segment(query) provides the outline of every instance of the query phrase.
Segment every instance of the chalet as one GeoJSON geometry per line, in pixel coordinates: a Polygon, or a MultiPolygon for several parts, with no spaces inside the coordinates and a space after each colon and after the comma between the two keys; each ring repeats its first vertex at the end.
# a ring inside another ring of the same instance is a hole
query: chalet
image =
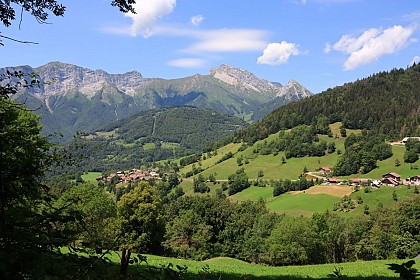
{"type": "Polygon", "coordinates": [[[391,177],[387,177],[389,178],[385,178],[381,181],[382,183],[383,184],[389,186],[398,186],[399,184],[399,182],[393,178],[391,177]]]}
{"type": "Polygon", "coordinates": [[[351,185],[356,186],[360,184],[361,182],[361,180],[357,178],[352,178],[351,181],[351,185]]]}
{"type": "Polygon", "coordinates": [[[322,167],[317,171],[320,173],[325,174],[329,174],[331,173],[331,169],[328,167],[322,167]]]}
{"type": "Polygon", "coordinates": [[[337,184],[338,182],[336,178],[337,177],[332,177],[327,179],[328,183],[333,184],[337,184]]]}
{"type": "Polygon", "coordinates": [[[384,179],[388,178],[392,178],[394,180],[398,182],[401,180],[401,175],[398,174],[394,172],[389,173],[385,174],[383,176],[384,179]]]}

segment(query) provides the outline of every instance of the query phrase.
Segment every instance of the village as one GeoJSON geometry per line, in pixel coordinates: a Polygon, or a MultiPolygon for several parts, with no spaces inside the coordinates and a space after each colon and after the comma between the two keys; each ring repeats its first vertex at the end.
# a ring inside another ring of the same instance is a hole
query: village
{"type": "Polygon", "coordinates": [[[150,169],[152,170],[144,170],[132,169],[128,171],[117,171],[116,173],[112,173],[108,176],[106,177],[102,176],[98,176],[95,181],[105,181],[110,182],[114,180],[119,183],[127,183],[135,181],[147,181],[151,179],[158,179],[159,175],[158,170],[150,169]]]}

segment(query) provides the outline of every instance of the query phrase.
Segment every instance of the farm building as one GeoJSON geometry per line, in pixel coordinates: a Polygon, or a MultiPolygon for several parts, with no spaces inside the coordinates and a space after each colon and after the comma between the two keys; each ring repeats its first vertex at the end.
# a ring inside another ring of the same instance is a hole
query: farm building
{"type": "Polygon", "coordinates": [[[389,186],[398,186],[399,184],[400,183],[396,180],[390,177],[386,178],[385,177],[382,181],[381,180],[382,184],[389,186]]]}
{"type": "Polygon", "coordinates": [[[401,180],[401,175],[398,174],[394,172],[389,173],[385,174],[383,176],[384,179],[388,178],[392,178],[394,180],[398,182],[401,180]]]}
{"type": "Polygon", "coordinates": [[[329,178],[327,179],[328,183],[333,184],[337,184],[338,182],[336,177],[331,177],[333,178],[329,178]]]}
{"type": "Polygon", "coordinates": [[[328,167],[321,167],[318,171],[319,173],[324,174],[329,174],[331,173],[331,169],[328,167]]]}

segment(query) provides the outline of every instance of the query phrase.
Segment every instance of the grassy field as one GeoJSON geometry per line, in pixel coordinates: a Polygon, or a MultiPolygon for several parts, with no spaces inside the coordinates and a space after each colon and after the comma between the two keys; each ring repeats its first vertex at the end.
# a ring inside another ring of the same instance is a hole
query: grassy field
{"type": "MultiPolygon", "coordinates": [[[[308,157],[287,159],[286,163],[282,164],[282,158],[286,156],[282,151],[277,155],[259,155],[253,153],[254,149],[265,142],[271,142],[279,135],[276,133],[263,140],[255,142],[253,146],[239,152],[238,149],[242,144],[238,143],[234,144],[232,143],[218,150],[218,155],[201,161],[200,163],[203,170],[202,175],[206,177],[212,174],[216,174],[216,179],[226,179],[237,170],[243,167],[249,178],[253,179],[257,178],[258,172],[263,169],[264,175],[263,179],[297,179],[302,173],[305,167],[310,171],[315,171],[324,166],[332,168],[335,166],[340,156],[337,152],[320,157],[308,157]],[[228,152],[232,152],[235,156],[219,164],[216,163],[222,156],[228,152]],[[248,159],[249,163],[238,167],[237,160],[240,157],[248,159]]],[[[416,166],[420,168],[420,160],[413,164],[404,163],[403,159],[405,147],[401,145],[392,145],[393,156],[386,160],[378,162],[379,167],[366,174],[358,174],[340,177],[339,179],[362,178],[381,179],[383,174],[390,172],[395,172],[400,174],[404,178],[420,174],[420,169],[415,169],[416,166]],[[396,159],[400,161],[400,166],[395,166],[396,159]]],[[[337,150],[344,152],[344,144],[345,138],[341,137],[339,131],[340,123],[330,124],[334,137],[329,137],[325,135],[319,135],[319,139],[328,143],[334,142],[337,150]]],[[[185,173],[192,170],[192,164],[181,169],[181,173],[185,173]]],[[[360,133],[360,130],[351,130],[347,129],[347,135],[360,133]]]]}
{"type": "Polygon", "coordinates": [[[102,174],[101,172],[89,172],[86,174],[81,175],[82,179],[86,182],[88,182],[96,185],[97,183],[96,178],[102,174]]]}
{"type": "Polygon", "coordinates": [[[273,188],[269,187],[258,187],[252,186],[230,197],[234,201],[257,201],[261,199],[266,201],[267,208],[277,213],[283,213],[294,216],[310,216],[316,212],[324,212],[327,210],[332,211],[335,203],[339,202],[344,195],[349,195],[355,202],[358,196],[362,197],[363,203],[350,212],[345,213],[341,212],[336,212],[342,215],[353,216],[363,214],[364,210],[364,205],[368,205],[370,210],[376,209],[381,202],[384,208],[395,208],[397,204],[393,199],[392,194],[395,190],[397,194],[398,201],[406,199],[414,195],[414,187],[408,188],[407,186],[391,187],[384,186],[379,189],[372,189],[370,193],[365,193],[363,189],[353,193],[353,187],[347,186],[315,186],[305,191],[293,192],[283,194],[277,197],[273,197],[273,188]]]}
{"type": "Polygon", "coordinates": [[[366,193],[362,190],[353,193],[350,197],[355,200],[359,195],[363,200],[363,204],[358,206],[352,211],[347,214],[353,215],[362,214],[364,210],[364,205],[368,205],[370,210],[376,209],[381,202],[385,208],[395,208],[398,203],[392,199],[392,193],[395,191],[397,194],[398,201],[406,199],[414,195],[414,187],[409,188],[406,186],[400,186],[395,188],[393,187],[388,187],[384,186],[379,189],[373,189],[371,193],[366,193]]]}
{"type": "MultiPolygon", "coordinates": [[[[173,269],[177,271],[176,266],[187,267],[187,273],[179,273],[185,277],[176,279],[235,279],[254,279],[263,280],[286,279],[329,279],[334,271],[339,270],[345,279],[378,279],[382,280],[395,279],[400,278],[392,271],[387,269],[387,263],[396,263],[400,264],[408,260],[391,260],[363,261],[347,263],[315,265],[293,266],[274,267],[247,263],[233,258],[221,257],[210,259],[203,261],[195,261],[149,255],[144,255],[147,259],[147,264],[143,263],[139,265],[130,265],[128,271],[130,275],[130,279],[144,279],[151,267],[167,268],[169,264],[173,264],[173,269]]],[[[115,265],[114,270],[118,271],[118,265],[120,261],[119,254],[115,253],[106,255],[115,265]]],[[[420,270],[420,264],[416,263],[414,267],[420,270]]],[[[153,273],[153,277],[156,277],[156,273],[153,273]]]]}
{"type": "MultiPolygon", "coordinates": [[[[341,137],[340,128],[340,126],[343,124],[340,122],[335,122],[337,123],[330,124],[330,128],[333,135],[336,136],[341,137]]],[[[346,134],[349,135],[352,133],[354,134],[358,134],[362,132],[360,131],[362,130],[346,129],[346,134]]]]}
{"type": "Polygon", "coordinates": [[[155,149],[155,143],[145,143],[143,146],[143,148],[145,151],[155,149]]]}
{"type": "MultiPolygon", "coordinates": [[[[209,168],[215,165],[217,161],[221,159],[223,156],[229,152],[236,153],[241,144],[237,143],[232,143],[218,149],[217,151],[218,151],[217,155],[213,156],[201,161],[201,166],[204,170],[205,169],[209,168]]],[[[228,175],[232,174],[232,172],[228,173],[227,171],[226,176],[224,171],[222,170],[216,169],[212,169],[212,171],[206,171],[205,173],[208,174],[214,173],[216,171],[218,179],[219,177],[221,178],[225,177],[227,179],[228,175]]],[[[186,174],[185,173],[192,170],[193,163],[180,169],[180,173],[186,174]]],[[[236,165],[236,158],[232,166],[228,166],[231,168],[236,165]]],[[[232,160],[231,158],[230,160],[224,161],[223,164],[224,164],[232,160]]],[[[198,163],[195,163],[195,166],[198,166],[198,163]]],[[[204,175],[203,171],[203,176],[207,176],[209,175],[204,175]]],[[[235,170],[238,169],[237,167],[235,170]]]]}
{"type": "Polygon", "coordinates": [[[340,198],[338,197],[326,194],[308,194],[304,193],[298,194],[291,194],[287,193],[279,196],[267,203],[267,208],[277,213],[283,213],[294,216],[310,216],[316,212],[324,212],[328,210],[332,211],[334,204],[340,201],[340,198]]]}
{"type": "Polygon", "coordinates": [[[273,188],[271,187],[260,187],[252,186],[234,195],[229,197],[231,200],[236,201],[244,201],[251,200],[251,201],[268,200],[273,199],[273,188]]]}
{"type": "MultiPolygon", "coordinates": [[[[183,179],[183,180],[180,184],[180,188],[181,186],[186,195],[199,195],[201,194],[194,193],[193,186],[193,180],[191,179],[183,179]]],[[[217,189],[221,187],[221,182],[217,182],[216,184],[209,182],[207,182],[207,186],[210,188],[210,192],[207,194],[214,195],[215,195],[217,189]]]]}
{"type": "MultiPolygon", "coordinates": [[[[263,144],[265,141],[269,143],[277,138],[278,133],[271,135],[265,139],[257,142],[243,151],[237,151],[242,144],[238,143],[234,144],[230,144],[218,150],[218,155],[201,161],[201,167],[206,170],[201,173],[206,177],[212,174],[216,174],[216,179],[226,179],[237,170],[243,167],[249,178],[253,179],[257,178],[259,170],[263,170],[264,174],[263,179],[297,179],[302,173],[305,167],[310,171],[314,171],[323,166],[333,167],[336,163],[339,157],[337,153],[328,154],[322,157],[313,157],[295,158],[287,159],[286,163],[282,164],[282,158],[286,158],[284,152],[281,152],[277,155],[257,155],[253,153],[254,149],[263,144]],[[235,156],[217,165],[217,161],[228,152],[232,152],[235,156]],[[240,157],[248,159],[249,163],[238,167],[237,160],[240,157]]],[[[345,138],[339,137],[329,137],[325,135],[319,135],[320,141],[335,142],[336,150],[344,151],[344,142],[345,138]]],[[[185,173],[192,170],[192,164],[181,169],[181,173],[185,173]]],[[[331,125],[332,130],[338,132],[341,124],[338,123],[331,125]]],[[[360,131],[352,130],[348,130],[348,133],[357,133],[360,131]]]]}

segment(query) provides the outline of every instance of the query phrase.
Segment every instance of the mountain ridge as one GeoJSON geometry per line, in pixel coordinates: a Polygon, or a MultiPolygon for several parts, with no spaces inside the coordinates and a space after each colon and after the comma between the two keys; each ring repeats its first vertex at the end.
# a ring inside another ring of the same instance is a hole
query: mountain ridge
{"type": "MultiPolygon", "coordinates": [[[[7,67],[0,70],[20,70],[26,73],[36,72],[41,85],[19,93],[16,98],[22,102],[26,102],[30,109],[40,108],[37,112],[42,115],[42,120],[44,127],[44,133],[49,134],[59,131],[63,132],[69,137],[77,131],[81,130],[89,132],[108,123],[128,116],[137,112],[167,106],[182,106],[186,105],[217,110],[226,114],[249,120],[261,105],[272,102],[278,95],[282,95],[282,87],[275,83],[259,78],[250,72],[224,64],[218,68],[210,70],[208,75],[196,75],[175,79],[168,80],[160,78],[145,78],[136,70],[130,71],[123,74],[110,74],[101,69],[93,70],[79,66],[55,61],[35,68],[28,66],[7,67]]],[[[302,98],[306,94],[299,87],[295,87],[296,92],[289,92],[282,104],[302,98]]]]}

